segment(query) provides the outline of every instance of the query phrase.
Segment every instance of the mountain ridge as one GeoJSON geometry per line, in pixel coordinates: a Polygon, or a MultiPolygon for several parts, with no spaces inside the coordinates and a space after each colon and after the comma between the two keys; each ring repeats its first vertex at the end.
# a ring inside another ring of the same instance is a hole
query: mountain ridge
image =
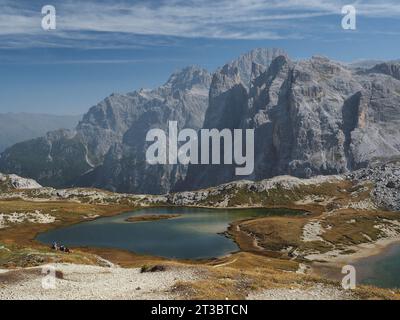
{"type": "Polygon", "coordinates": [[[125,94],[112,94],[87,112],[74,132],[54,133],[38,139],[20,144],[5,151],[0,158],[0,171],[15,173],[37,179],[42,184],[57,187],[79,186],[105,188],[112,191],[161,194],[173,191],[188,190],[219,185],[237,179],[232,166],[226,165],[165,165],[147,165],[145,157],[145,133],[152,128],[167,129],[168,121],[178,121],[178,128],[255,129],[255,170],[253,175],[242,178],[256,180],[287,174],[299,177],[339,174],[365,167],[376,159],[400,155],[399,128],[400,84],[398,62],[385,62],[371,68],[353,68],[320,56],[298,61],[291,60],[282,49],[255,49],[218,69],[212,74],[198,67],[188,67],[171,75],[164,85],[154,89],[143,89],[125,94]],[[30,155],[35,161],[21,159],[22,154],[30,155]]]}

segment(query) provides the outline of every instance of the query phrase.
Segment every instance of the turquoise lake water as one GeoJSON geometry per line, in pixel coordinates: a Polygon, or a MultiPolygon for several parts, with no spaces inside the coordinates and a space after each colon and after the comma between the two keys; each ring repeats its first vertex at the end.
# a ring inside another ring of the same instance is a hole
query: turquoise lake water
{"type": "Polygon", "coordinates": [[[357,262],[354,265],[356,269],[358,283],[372,285],[385,288],[400,288],[400,243],[390,245],[386,250],[384,250],[381,254],[362,259],[357,262]]]}

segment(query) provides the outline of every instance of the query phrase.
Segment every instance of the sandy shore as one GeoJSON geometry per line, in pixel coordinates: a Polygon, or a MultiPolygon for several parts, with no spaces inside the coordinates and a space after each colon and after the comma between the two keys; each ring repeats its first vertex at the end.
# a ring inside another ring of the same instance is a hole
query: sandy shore
{"type": "Polygon", "coordinates": [[[400,243],[400,237],[393,237],[395,238],[382,239],[375,242],[357,245],[346,248],[355,252],[348,254],[343,254],[338,251],[332,251],[322,254],[306,256],[309,259],[315,260],[311,263],[310,274],[315,274],[324,278],[327,278],[335,280],[341,280],[344,276],[341,272],[344,265],[356,265],[360,260],[382,254],[392,245],[400,243]]]}
{"type": "Polygon", "coordinates": [[[30,268],[8,271],[0,270],[0,300],[19,299],[17,300],[34,299],[48,299],[52,300],[63,299],[140,299],[152,300],[153,299],[173,299],[178,298],[172,291],[174,284],[178,281],[193,281],[200,277],[199,269],[180,267],[167,267],[167,270],[160,272],[153,272],[141,273],[139,268],[122,268],[116,267],[110,268],[94,266],[71,264],[53,264],[56,270],[58,275],[62,274],[61,278],[56,278],[54,288],[43,289],[42,282],[45,276],[42,272],[42,268],[30,268]]]}
{"type": "Polygon", "coordinates": [[[381,254],[385,250],[391,245],[396,243],[400,243],[400,236],[393,238],[381,239],[375,242],[368,243],[346,247],[346,251],[348,250],[355,251],[348,254],[344,254],[337,250],[331,251],[325,253],[319,254],[312,254],[305,257],[309,260],[318,261],[324,261],[328,263],[340,265],[355,263],[357,261],[361,259],[381,254]]]}

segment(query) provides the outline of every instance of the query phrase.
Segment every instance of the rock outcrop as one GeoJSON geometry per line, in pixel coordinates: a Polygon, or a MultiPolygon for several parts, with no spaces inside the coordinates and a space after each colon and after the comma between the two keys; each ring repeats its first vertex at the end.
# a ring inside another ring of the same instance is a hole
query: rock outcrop
{"type": "Polygon", "coordinates": [[[34,180],[20,177],[14,174],[7,175],[5,174],[0,173],[0,190],[6,191],[10,190],[19,189],[35,189],[42,188],[42,186],[34,180]]]}

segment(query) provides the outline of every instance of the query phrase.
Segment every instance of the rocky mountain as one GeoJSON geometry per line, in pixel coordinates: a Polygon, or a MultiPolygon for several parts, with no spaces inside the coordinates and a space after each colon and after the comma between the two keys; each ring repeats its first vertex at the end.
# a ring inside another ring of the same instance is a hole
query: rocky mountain
{"type": "Polygon", "coordinates": [[[4,151],[8,147],[20,142],[45,135],[47,132],[63,128],[66,129],[71,129],[75,127],[82,116],[55,115],[43,114],[17,113],[2,113],[0,116],[0,152],[4,151]]]}
{"type": "MultiPolygon", "coordinates": [[[[106,131],[103,141],[115,141],[112,145],[98,145],[97,141],[86,141],[91,150],[98,150],[99,155],[104,154],[103,162],[93,170],[84,175],[77,180],[77,185],[102,187],[115,191],[150,193],[164,193],[169,191],[177,182],[185,179],[187,166],[183,165],[151,165],[146,162],[146,150],[150,143],[146,142],[146,135],[149,130],[155,128],[168,132],[168,121],[177,121],[179,129],[185,128],[200,129],[203,123],[205,114],[208,104],[208,90],[211,80],[211,75],[204,70],[190,67],[172,75],[165,85],[155,90],[142,90],[129,96],[134,100],[132,104],[137,110],[134,117],[125,126],[124,121],[115,121],[115,125],[119,124],[123,127],[113,131],[114,136],[118,131],[124,134],[109,138],[106,131]],[[108,148],[107,154],[101,153],[108,148]]],[[[98,125],[89,127],[97,134],[98,125]]],[[[121,118],[129,119],[129,113],[125,114],[121,118]]],[[[93,134],[87,134],[88,137],[93,137],[93,134]]],[[[97,161],[97,154],[93,161],[97,161]]],[[[83,128],[81,123],[79,128],[83,128]]],[[[85,131],[87,127],[85,122],[85,131]]]]}
{"type": "Polygon", "coordinates": [[[8,149],[1,155],[0,166],[4,172],[10,172],[34,178],[44,185],[57,187],[78,186],[92,186],[121,191],[159,193],[168,191],[177,179],[184,179],[185,166],[149,166],[145,160],[145,151],[147,146],[145,140],[146,134],[152,127],[165,129],[169,121],[177,121],[179,128],[187,127],[197,130],[202,126],[206,109],[208,105],[208,92],[212,76],[205,70],[195,67],[188,67],[172,75],[164,85],[154,90],[141,90],[126,94],[113,94],[89,110],[74,131],[63,130],[49,133],[43,137],[17,144],[8,149]]]}
{"type": "Polygon", "coordinates": [[[367,166],[371,163],[400,155],[400,64],[396,62],[382,62],[370,68],[351,67],[319,56],[299,61],[293,61],[280,49],[256,49],[227,64],[211,75],[206,71],[192,66],[172,75],[164,85],[153,90],[141,90],[126,94],[113,94],[89,110],[74,131],[57,131],[40,138],[18,144],[6,150],[0,157],[0,170],[36,179],[40,184],[58,187],[80,186],[105,188],[113,191],[161,194],[171,191],[188,190],[218,185],[239,179],[260,180],[281,175],[290,175],[303,178],[319,175],[334,175],[350,172],[367,166]],[[249,176],[235,176],[235,165],[150,165],[146,162],[145,153],[148,145],[145,141],[146,132],[153,128],[167,129],[168,121],[178,121],[178,128],[255,129],[255,159],[254,172],[249,176]]]}
{"type": "MultiPolygon", "coordinates": [[[[223,73],[225,86],[221,86],[219,81],[213,81],[210,91],[210,106],[206,114],[204,127],[255,129],[255,167],[254,174],[248,178],[258,180],[284,174],[300,177],[305,177],[343,173],[364,167],[374,159],[386,158],[399,155],[400,151],[400,82],[398,78],[399,63],[384,63],[367,70],[355,70],[323,57],[313,57],[309,60],[293,61],[285,56],[278,56],[265,72],[253,63],[253,78],[249,91],[242,85],[239,73],[235,70],[223,73]]],[[[209,165],[207,166],[190,166],[184,189],[195,189],[212,185],[216,185],[237,179],[234,173],[233,165],[209,165]]]]}

